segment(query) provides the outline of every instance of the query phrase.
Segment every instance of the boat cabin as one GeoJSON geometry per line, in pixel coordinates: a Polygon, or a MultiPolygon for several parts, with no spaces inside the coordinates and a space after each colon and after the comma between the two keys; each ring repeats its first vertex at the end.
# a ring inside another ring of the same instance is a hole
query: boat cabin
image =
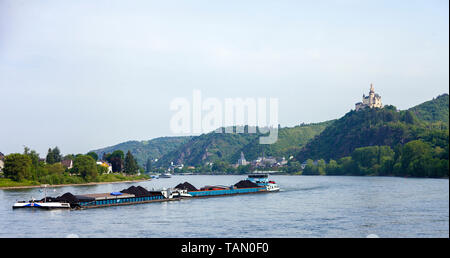
{"type": "Polygon", "coordinates": [[[264,186],[268,184],[269,182],[268,178],[268,174],[249,174],[247,180],[248,180],[261,186],[264,186]]]}

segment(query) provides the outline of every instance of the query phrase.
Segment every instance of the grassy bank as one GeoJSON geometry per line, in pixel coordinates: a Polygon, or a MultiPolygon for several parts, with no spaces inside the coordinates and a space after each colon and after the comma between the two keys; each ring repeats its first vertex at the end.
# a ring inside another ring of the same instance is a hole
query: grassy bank
{"type": "Polygon", "coordinates": [[[47,184],[53,186],[58,186],[81,185],[88,185],[109,183],[122,182],[144,181],[149,179],[149,176],[145,175],[135,176],[126,176],[119,174],[104,174],[99,176],[93,181],[87,181],[80,177],[76,176],[71,176],[68,178],[64,177],[65,180],[52,180],[41,182],[29,180],[15,181],[8,178],[0,178],[0,189],[26,188],[39,187],[43,184],[47,184]]]}
{"type": "Polygon", "coordinates": [[[0,178],[0,190],[1,188],[10,187],[18,187],[29,186],[33,186],[40,185],[40,183],[36,181],[27,180],[19,181],[14,181],[8,178],[0,178]]]}

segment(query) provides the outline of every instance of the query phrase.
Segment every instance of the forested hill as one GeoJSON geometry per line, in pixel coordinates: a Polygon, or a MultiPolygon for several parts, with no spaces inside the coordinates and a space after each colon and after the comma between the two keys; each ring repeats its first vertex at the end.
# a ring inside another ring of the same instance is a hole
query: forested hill
{"type": "Polygon", "coordinates": [[[443,94],[432,100],[426,102],[409,109],[411,111],[421,120],[427,122],[435,123],[436,122],[442,122],[447,125],[449,124],[449,94],[443,94]]]}
{"type": "Polygon", "coordinates": [[[112,146],[96,150],[92,150],[101,158],[104,153],[111,153],[117,150],[122,150],[125,154],[129,150],[135,158],[140,166],[145,166],[148,159],[152,159],[159,158],[165,154],[176,149],[184,143],[189,141],[193,137],[189,136],[184,137],[163,137],[157,138],[147,141],[130,141],[122,143],[112,146]]]}
{"type": "Polygon", "coordinates": [[[448,100],[448,95],[444,94],[437,98],[417,106],[405,111],[399,111],[393,106],[387,106],[381,109],[367,109],[360,111],[351,111],[324,130],[321,134],[306,145],[296,156],[297,160],[302,161],[309,159],[337,159],[350,155],[356,148],[370,146],[387,146],[394,147],[399,144],[404,144],[410,141],[419,139],[429,143],[433,146],[438,145],[443,147],[448,145],[448,115],[449,111],[448,100]]]}
{"type": "Polygon", "coordinates": [[[334,121],[321,122],[323,123],[301,125],[289,128],[280,128],[278,135],[278,140],[275,144],[267,145],[263,145],[259,144],[259,138],[262,134],[252,134],[246,133],[242,134],[218,133],[213,132],[195,137],[175,150],[163,156],[157,163],[158,166],[166,166],[172,162],[176,164],[182,164],[194,166],[201,166],[208,162],[213,162],[219,160],[227,161],[231,164],[235,164],[239,158],[241,151],[244,152],[247,160],[252,160],[263,154],[267,156],[288,157],[296,153],[309,141],[325,129],[329,125],[334,121]]]}

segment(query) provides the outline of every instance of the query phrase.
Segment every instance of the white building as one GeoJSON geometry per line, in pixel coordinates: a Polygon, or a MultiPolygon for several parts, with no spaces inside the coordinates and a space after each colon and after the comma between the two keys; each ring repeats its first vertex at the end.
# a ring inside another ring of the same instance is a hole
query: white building
{"type": "Polygon", "coordinates": [[[65,160],[62,160],[61,163],[65,168],[69,169],[73,168],[73,161],[69,159],[65,160]]]}
{"type": "Polygon", "coordinates": [[[357,112],[358,111],[367,108],[381,108],[383,107],[381,99],[381,96],[375,93],[374,90],[373,84],[371,84],[369,95],[370,96],[366,96],[363,94],[362,102],[359,102],[355,104],[355,108],[357,112]]]}
{"type": "Polygon", "coordinates": [[[248,163],[246,160],[243,152],[241,152],[241,156],[239,160],[238,161],[237,165],[240,166],[246,166],[248,163]]]}
{"type": "Polygon", "coordinates": [[[113,173],[112,172],[112,164],[111,166],[108,162],[104,161],[97,161],[96,164],[107,168],[107,174],[113,173]]]}

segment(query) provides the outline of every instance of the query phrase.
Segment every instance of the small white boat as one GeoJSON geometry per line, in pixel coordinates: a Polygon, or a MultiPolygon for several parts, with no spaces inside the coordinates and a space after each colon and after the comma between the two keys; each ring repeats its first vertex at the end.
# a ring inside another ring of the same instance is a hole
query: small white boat
{"type": "Polygon", "coordinates": [[[166,173],[159,175],[159,178],[171,178],[172,175],[169,173],[166,173]]]}

